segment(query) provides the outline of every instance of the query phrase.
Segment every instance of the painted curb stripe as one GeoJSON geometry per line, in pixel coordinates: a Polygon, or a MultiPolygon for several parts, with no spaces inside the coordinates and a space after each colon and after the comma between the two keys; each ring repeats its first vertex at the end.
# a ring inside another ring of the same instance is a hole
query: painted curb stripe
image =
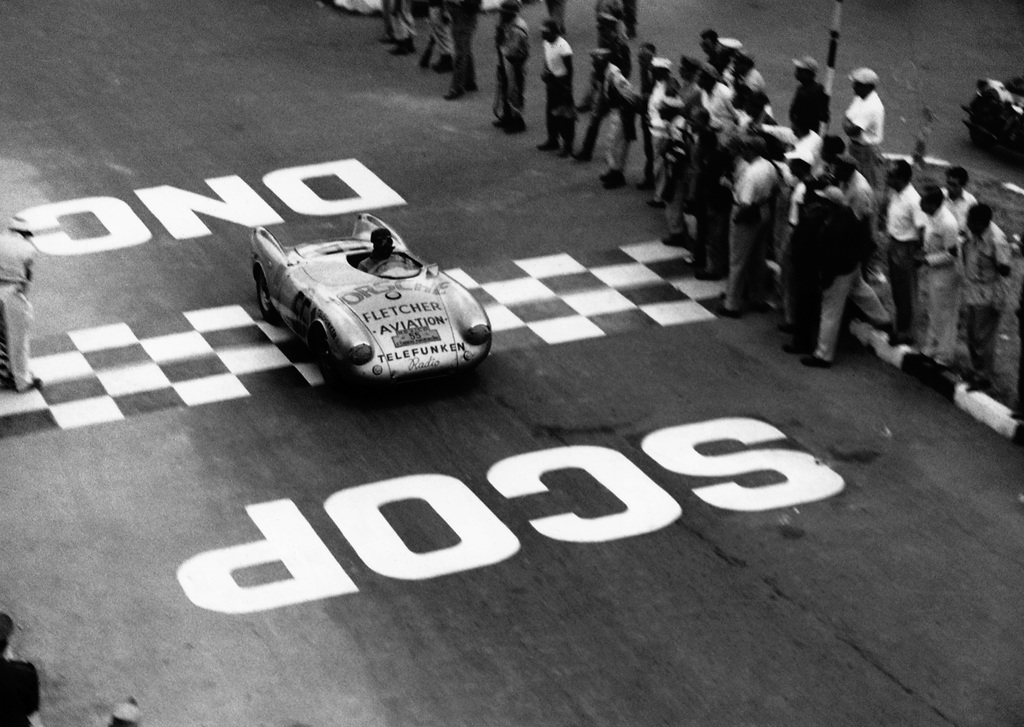
{"type": "Polygon", "coordinates": [[[982,392],[971,390],[951,372],[924,355],[907,346],[892,346],[888,343],[886,334],[862,321],[852,321],[849,330],[864,346],[873,350],[878,358],[913,376],[951,401],[960,409],[1016,444],[1024,444],[1024,423],[1015,420],[1010,409],[982,392]]]}

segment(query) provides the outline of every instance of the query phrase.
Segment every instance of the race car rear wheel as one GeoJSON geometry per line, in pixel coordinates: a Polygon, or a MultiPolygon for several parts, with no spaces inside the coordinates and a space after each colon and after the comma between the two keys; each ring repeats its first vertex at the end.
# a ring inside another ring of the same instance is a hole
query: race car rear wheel
{"type": "Polygon", "coordinates": [[[331,352],[327,337],[323,329],[317,326],[310,335],[309,344],[314,359],[327,385],[336,386],[340,379],[336,366],[335,360],[331,352]]]}
{"type": "Polygon", "coordinates": [[[256,268],[254,275],[256,283],[256,295],[259,309],[262,316],[265,321],[276,325],[281,322],[280,316],[274,307],[271,298],[266,278],[261,268],[256,268]]]}

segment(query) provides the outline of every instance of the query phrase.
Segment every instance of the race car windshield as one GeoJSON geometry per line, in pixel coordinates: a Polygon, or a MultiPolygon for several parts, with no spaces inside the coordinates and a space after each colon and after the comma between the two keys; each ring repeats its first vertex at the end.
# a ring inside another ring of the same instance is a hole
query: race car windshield
{"type": "Polygon", "coordinates": [[[320,243],[312,243],[296,246],[295,251],[303,257],[308,258],[351,252],[353,247],[342,242],[332,242],[324,243],[320,243]]]}

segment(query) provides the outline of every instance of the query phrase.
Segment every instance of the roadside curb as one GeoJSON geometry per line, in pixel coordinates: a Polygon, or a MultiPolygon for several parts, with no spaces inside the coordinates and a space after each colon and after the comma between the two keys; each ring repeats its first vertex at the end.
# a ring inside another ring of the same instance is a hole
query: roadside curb
{"type": "Polygon", "coordinates": [[[1016,444],[1024,444],[1024,423],[1013,418],[1009,408],[982,392],[968,390],[968,386],[954,374],[924,355],[906,345],[890,346],[886,334],[863,321],[855,321],[850,324],[850,332],[866,347],[872,349],[879,359],[916,378],[940,394],[975,419],[1016,444]]]}

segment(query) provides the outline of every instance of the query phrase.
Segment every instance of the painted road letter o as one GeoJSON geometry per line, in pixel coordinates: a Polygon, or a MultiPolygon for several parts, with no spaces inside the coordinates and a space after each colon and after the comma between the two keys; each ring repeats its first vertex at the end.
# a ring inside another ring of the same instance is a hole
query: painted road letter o
{"type": "Polygon", "coordinates": [[[60,217],[84,213],[92,213],[106,229],[109,234],[100,237],[72,240],[67,233],[59,231],[38,233],[33,236],[33,242],[40,251],[52,255],[74,255],[94,253],[142,244],[152,239],[150,231],[125,201],[111,197],[91,197],[41,205],[29,208],[17,214],[40,229],[60,228],[60,217]]]}
{"type": "Polygon", "coordinates": [[[265,185],[296,213],[313,216],[328,216],[348,214],[365,210],[406,204],[405,200],[355,158],[324,163],[290,168],[269,172],[263,179],[265,185]],[[322,177],[337,177],[355,192],[357,196],[336,200],[325,200],[306,184],[306,180],[322,177]]]}
{"type": "Polygon", "coordinates": [[[325,509],[357,554],[369,568],[384,576],[407,580],[420,580],[495,564],[517,553],[520,545],[514,534],[458,479],[440,474],[420,474],[381,481],[336,492],[326,500],[325,509]],[[385,504],[412,499],[424,500],[461,539],[456,545],[425,553],[411,551],[381,513],[380,508],[385,504]]]}

